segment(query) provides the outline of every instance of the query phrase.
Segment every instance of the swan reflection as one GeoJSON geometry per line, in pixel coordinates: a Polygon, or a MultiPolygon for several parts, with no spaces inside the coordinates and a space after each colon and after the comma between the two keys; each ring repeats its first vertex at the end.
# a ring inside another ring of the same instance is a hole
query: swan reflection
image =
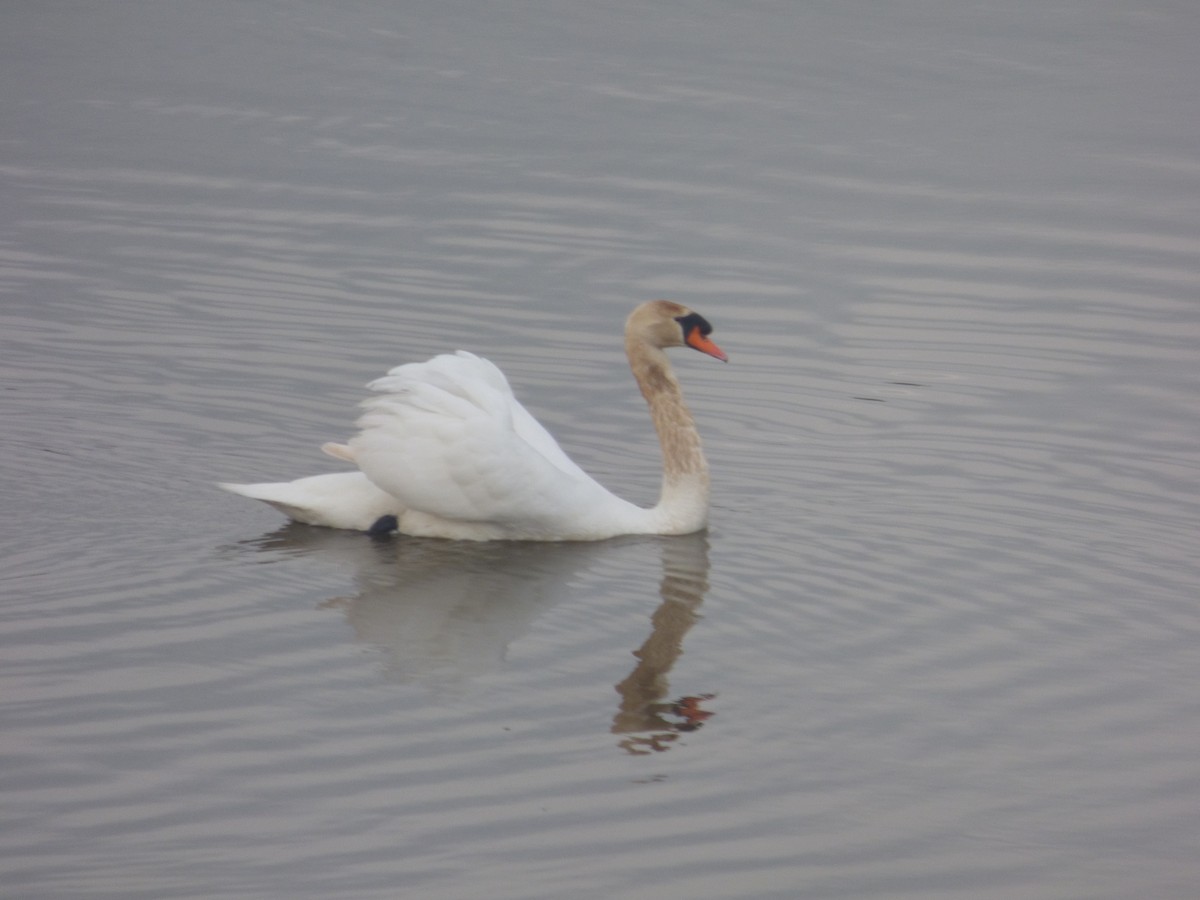
{"type": "Polygon", "coordinates": [[[428,541],[403,538],[396,540],[388,568],[357,579],[356,595],[327,602],[342,607],[357,640],[379,647],[386,655],[388,672],[394,677],[440,690],[457,689],[475,678],[501,672],[508,646],[528,633],[536,619],[570,594],[571,584],[606,557],[604,545],[428,541]]]}
{"type": "Polygon", "coordinates": [[[645,754],[667,750],[680,734],[697,730],[713,713],[703,708],[704,703],[714,698],[714,694],[697,694],[666,701],[669,690],[667,675],[681,654],[684,637],[699,618],[698,610],[708,589],[707,535],[699,534],[662,541],[663,576],[660,586],[661,603],[652,616],[652,632],[634,655],[639,660],[632,672],[615,687],[621,699],[619,709],[613,720],[612,733],[625,736],[618,744],[632,754],[645,754]]]}
{"type": "Polygon", "coordinates": [[[713,714],[703,707],[714,695],[698,693],[668,700],[668,673],[682,653],[683,639],[697,620],[708,585],[708,542],[705,534],[647,539],[636,537],[581,543],[464,542],[405,538],[366,539],[363,535],[291,524],[247,544],[272,553],[316,553],[353,573],[354,593],[325,600],[323,607],[340,610],[359,641],[382,651],[390,677],[442,692],[457,692],[474,679],[502,671],[508,646],[528,633],[536,619],[571,594],[576,583],[590,570],[629,570],[646,551],[648,540],[658,545],[661,556],[660,604],[651,617],[651,632],[633,654],[638,663],[616,687],[620,700],[611,728],[623,750],[639,755],[668,749],[684,733],[696,730],[713,714]]]}

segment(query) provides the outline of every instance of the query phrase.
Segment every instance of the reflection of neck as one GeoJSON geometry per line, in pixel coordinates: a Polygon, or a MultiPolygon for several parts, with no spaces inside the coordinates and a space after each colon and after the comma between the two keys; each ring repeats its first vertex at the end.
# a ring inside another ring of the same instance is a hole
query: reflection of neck
{"type": "Polygon", "coordinates": [[[672,705],[661,702],[669,690],[667,675],[681,654],[684,637],[699,617],[698,610],[708,588],[707,540],[702,534],[671,539],[664,542],[663,553],[664,574],[660,587],[662,602],[652,616],[653,631],[634,655],[639,660],[631,674],[615,687],[622,698],[612,726],[613,733],[624,734],[635,732],[669,732],[649,740],[653,749],[665,749],[656,745],[658,741],[672,739],[679,726],[664,717],[672,705]]]}
{"type": "Polygon", "coordinates": [[[709,472],[694,419],[683,398],[682,392],[664,351],[641,339],[631,336],[626,338],[626,350],[632,372],[647,403],[659,439],[663,462],[663,478],[659,506],[679,511],[688,518],[699,517],[698,526],[702,526],[707,516],[709,493],[709,472]]]}

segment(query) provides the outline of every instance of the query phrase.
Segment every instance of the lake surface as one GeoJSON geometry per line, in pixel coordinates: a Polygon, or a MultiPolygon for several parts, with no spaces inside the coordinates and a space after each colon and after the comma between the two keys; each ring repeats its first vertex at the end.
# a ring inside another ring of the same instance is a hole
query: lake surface
{"type": "Polygon", "coordinates": [[[1180,3],[634,4],[10,3],[0,14],[0,470],[6,514],[0,527],[0,880],[5,898],[932,898],[1194,898],[1200,881],[1200,229],[1200,8],[1180,3]],[[338,468],[317,446],[348,436],[365,383],[392,366],[460,347],[486,354],[581,465],[624,497],[651,504],[658,484],[656,442],[621,355],[619,328],[632,304],[665,295],[710,318],[729,365],[684,352],[674,358],[714,468],[713,524],[706,535],[555,546],[377,539],[286,524],[270,509],[215,490],[215,480],[283,480],[338,468]]]}

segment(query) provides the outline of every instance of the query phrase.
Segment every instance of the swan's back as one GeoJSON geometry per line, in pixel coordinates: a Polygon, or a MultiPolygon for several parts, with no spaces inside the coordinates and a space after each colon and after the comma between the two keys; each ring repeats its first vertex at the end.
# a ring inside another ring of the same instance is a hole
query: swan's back
{"type": "Polygon", "coordinates": [[[550,539],[594,537],[597,530],[627,528],[629,517],[645,512],[611,494],[569,459],[553,438],[516,399],[501,371],[489,361],[461,350],[423,362],[399,366],[368,386],[380,395],[364,402],[359,433],[349,442],[350,454],[367,477],[410,511],[401,521],[402,532],[453,537],[455,531],[478,531],[482,537],[550,539]]]}
{"type": "MultiPolygon", "coordinates": [[[[368,384],[368,389],[398,398],[411,393],[424,397],[426,402],[432,402],[427,388],[436,388],[451,397],[459,397],[483,411],[489,411],[498,416],[510,416],[515,433],[557,468],[569,474],[587,477],[581,468],[570,459],[550,433],[536,420],[516,398],[503,372],[492,362],[467,351],[460,350],[453,353],[441,354],[425,362],[405,364],[394,368],[384,376],[368,384]]],[[[374,402],[369,400],[362,405],[369,408],[374,402]]]]}

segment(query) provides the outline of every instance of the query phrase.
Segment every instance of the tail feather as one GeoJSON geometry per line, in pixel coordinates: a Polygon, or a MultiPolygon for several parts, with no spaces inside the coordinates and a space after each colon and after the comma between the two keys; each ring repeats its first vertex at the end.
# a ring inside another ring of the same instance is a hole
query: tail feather
{"type": "Polygon", "coordinates": [[[343,472],[308,477],[289,482],[247,484],[219,483],[219,487],[230,492],[266,503],[290,518],[306,524],[364,531],[371,530],[385,516],[397,517],[404,511],[399,501],[373,484],[360,472],[343,472]]]}
{"type": "Polygon", "coordinates": [[[308,524],[318,524],[319,513],[309,504],[298,502],[300,498],[289,495],[290,483],[268,483],[250,484],[218,483],[218,487],[239,495],[266,503],[290,518],[308,524]]]}
{"type": "Polygon", "coordinates": [[[349,445],[340,443],[328,442],[321,446],[321,450],[329,456],[345,461],[353,463],[356,461],[355,455],[353,450],[349,445]]]}

